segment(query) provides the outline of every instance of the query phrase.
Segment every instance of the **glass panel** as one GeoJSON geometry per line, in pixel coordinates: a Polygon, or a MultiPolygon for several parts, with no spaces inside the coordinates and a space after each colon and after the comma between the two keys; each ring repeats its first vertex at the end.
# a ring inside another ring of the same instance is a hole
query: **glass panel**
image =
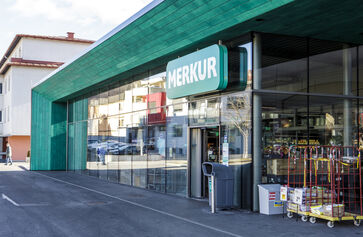
{"type": "Polygon", "coordinates": [[[310,134],[310,140],[314,141],[315,144],[320,145],[325,145],[350,146],[358,144],[357,137],[357,126],[356,119],[357,117],[356,100],[333,98],[335,97],[314,97],[310,96],[310,114],[309,118],[310,134]]]}
{"type": "Polygon", "coordinates": [[[147,138],[146,115],[146,111],[142,112],[133,112],[133,119],[134,125],[132,129],[132,143],[131,145],[133,157],[132,159],[133,185],[139,187],[146,188],[147,170],[147,138]]]}
{"type": "Polygon", "coordinates": [[[95,95],[91,95],[88,99],[88,117],[89,119],[98,118],[99,116],[99,95],[98,93],[95,95]]]}
{"type": "Polygon", "coordinates": [[[120,144],[119,139],[118,129],[119,121],[119,117],[117,116],[113,116],[108,119],[110,126],[110,130],[107,142],[108,148],[106,157],[105,161],[107,166],[107,174],[108,180],[115,182],[118,182],[119,178],[119,169],[118,165],[119,151],[120,144]]]}
{"type": "MultiPolygon", "coordinates": [[[[263,94],[262,96],[262,145],[263,149],[262,172],[262,183],[287,183],[287,169],[282,167],[287,167],[288,150],[290,145],[307,145],[308,141],[307,97],[304,96],[277,94],[263,94]],[[276,164],[278,164],[279,169],[277,169],[276,164]]],[[[314,144],[316,141],[310,138],[310,144],[314,144]]]]}
{"type": "Polygon", "coordinates": [[[310,44],[309,75],[310,86],[309,91],[313,93],[344,94],[345,95],[355,95],[357,86],[356,71],[356,48],[349,48],[349,45],[345,45],[341,43],[337,43],[317,40],[311,40],[310,44]]]}
{"type": "Polygon", "coordinates": [[[89,173],[89,175],[98,177],[98,168],[97,164],[98,160],[98,156],[97,151],[99,146],[98,139],[98,120],[96,119],[90,119],[92,120],[88,120],[88,134],[87,139],[88,137],[87,152],[87,169],[89,173]]]}
{"type": "Polygon", "coordinates": [[[119,106],[119,110],[121,114],[124,113],[128,113],[132,112],[132,86],[133,85],[130,84],[126,85],[120,86],[119,106]]]}
{"type": "Polygon", "coordinates": [[[110,128],[109,118],[104,115],[98,121],[98,145],[97,149],[98,161],[97,163],[98,171],[99,178],[103,179],[107,179],[107,170],[106,159],[108,155],[109,144],[108,143],[111,127],[110,128]]]}
{"type": "Polygon", "coordinates": [[[198,101],[190,102],[189,105],[189,125],[191,126],[200,125],[204,126],[208,124],[218,124],[219,122],[219,116],[220,98],[210,98],[212,99],[207,99],[198,101]]]}
{"type": "Polygon", "coordinates": [[[166,91],[165,86],[166,74],[167,73],[164,72],[154,75],[149,78],[149,95],[147,96],[148,108],[152,108],[164,106],[166,103],[166,91]]]}
{"type": "Polygon", "coordinates": [[[359,73],[358,71],[359,75],[359,96],[363,96],[363,46],[360,46],[358,47],[359,51],[359,73]]]}
{"type": "Polygon", "coordinates": [[[222,160],[225,156],[223,149],[224,147],[228,147],[228,165],[233,168],[234,176],[234,206],[238,207],[247,208],[251,208],[251,190],[252,186],[251,179],[252,160],[251,141],[251,128],[252,130],[251,113],[252,109],[251,104],[251,92],[243,92],[222,97],[221,127],[220,146],[222,160]]]}
{"type": "Polygon", "coordinates": [[[146,78],[132,83],[133,88],[132,91],[132,107],[133,111],[137,111],[146,110],[147,108],[148,85],[148,79],[146,78]]]}
{"type": "MultiPolygon", "coordinates": [[[[118,132],[120,138],[119,157],[119,182],[123,184],[130,185],[132,184],[132,130],[131,125],[128,127],[119,125],[118,132]]],[[[127,124],[127,123],[131,124],[131,120],[132,119],[128,120],[124,118],[132,118],[132,117],[131,113],[127,116],[120,116],[120,124],[127,124]],[[128,122],[122,122],[124,121],[130,121],[128,122]]]]}
{"type": "Polygon", "coordinates": [[[108,116],[108,91],[104,91],[106,92],[101,92],[99,96],[99,117],[104,118],[108,116]]]}
{"type": "Polygon", "coordinates": [[[359,148],[362,149],[363,149],[363,100],[359,100],[359,108],[358,121],[359,127],[358,127],[359,129],[358,134],[359,144],[359,148]]]}
{"type": "Polygon", "coordinates": [[[109,116],[115,115],[119,114],[120,110],[119,112],[120,91],[120,88],[118,87],[114,88],[111,88],[108,93],[108,112],[109,116]]]}
{"type": "Polygon", "coordinates": [[[148,140],[147,145],[148,149],[148,168],[147,189],[154,190],[160,192],[165,192],[165,170],[166,162],[165,158],[166,146],[165,147],[166,139],[166,129],[165,124],[156,124],[148,127],[148,140]]]}
{"type": "Polygon", "coordinates": [[[188,108],[187,103],[181,105],[181,109],[174,110],[173,106],[168,107],[167,116],[167,144],[166,148],[167,158],[167,186],[166,190],[168,193],[172,193],[181,195],[185,196],[187,194],[186,189],[187,191],[187,137],[188,119],[187,114],[188,108]]]}
{"type": "Polygon", "coordinates": [[[307,92],[307,41],[305,38],[301,38],[286,36],[279,36],[271,34],[262,34],[262,41],[261,45],[262,49],[262,59],[261,63],[262,69],[262,78],[261,89],[286,91],[303,92],[307,92]]]}

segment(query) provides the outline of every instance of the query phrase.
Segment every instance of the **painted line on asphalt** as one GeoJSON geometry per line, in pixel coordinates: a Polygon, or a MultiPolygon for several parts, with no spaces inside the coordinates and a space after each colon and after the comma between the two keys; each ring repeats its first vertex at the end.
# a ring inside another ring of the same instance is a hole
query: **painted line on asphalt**
{"type": "Polygon", "coordinates": [[[15,206],[19,207],[20,205],[14,201],[4,194],[2,194],[2,199],[6,200],[13,204],[15,206]]]}
{"type": "Polygon", "coordinates": [[[43,206],[47,206],[50,204],[46,203],[33,203],[23,204],[19,204],[3,193],[2,195],[2,199],[6,200],[13,204],[14,206],[21,207],[30,207],[43,206]]]}
{"type": "Polygon", "coordinates": [[[228,235],[236,237],[242,237],[242,235],[235,234],[227,231],[222,230],[218,228],[210,226],[179,216],[163,211],[146,206],[142,204],[137,203],[124,199],[99,191],[79,185],[72,183],[43,174],[42,174],[38,172],[33,172],[39,175],[44,176],[57,181],[60,182],[76,187],[96,193],[108,197],[133,205],[139,207],[156,212],[160,214],[161,214],[175,218],[189,223],[202,227],[218,232],[228,235]]]}

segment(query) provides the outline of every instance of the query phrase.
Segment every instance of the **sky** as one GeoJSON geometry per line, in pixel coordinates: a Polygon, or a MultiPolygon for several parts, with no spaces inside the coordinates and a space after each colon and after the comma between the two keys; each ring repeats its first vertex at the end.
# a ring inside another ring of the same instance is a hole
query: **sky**
{"type": "Polygon", "coordinates": [[[28,34],[58,36],[66,36],[66,32],[75,32],[75,37],[84,39],[97,40],[130,17],[152,1],[153,0],[0,0],[0,57],[2,57],[16,34],[28,34]]]}

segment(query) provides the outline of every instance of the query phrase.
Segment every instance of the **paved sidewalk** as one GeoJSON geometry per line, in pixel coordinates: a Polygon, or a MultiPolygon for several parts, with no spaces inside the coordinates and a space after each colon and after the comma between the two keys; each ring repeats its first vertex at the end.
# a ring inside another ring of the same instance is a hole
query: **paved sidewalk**
{"type": "Polygon", "coordinates": [[[15,161],[12,165],[8,164],[9,165],[4,165],[7,163],[0,163],[0,172],[5,171],[20,171],[29,170],[30,166],[30,163],[28,162],[20,162],[15,161]]]}
{"type": "Polygon", "coordinates": [[[11,171],[7,172],[0,172],[0,194],[5,196],[0,201],[0,223],[7,223],[4,227],[0,229],[0,236],[194,236],[310,236],[332,236],[363,235],[363,226],[359,227],[353,226],[352,222],[337,223],[335,229],[329,229],[324,221],[319,221],[315,224],[305,223],[299,220],[284,218],[280,215],[274,216],[267,216],[242,210],[227,211],[211,214],[207,203],[176,196],[169,195],[107,182],[93,177],[63,172],[46,172],[11,171]]]}

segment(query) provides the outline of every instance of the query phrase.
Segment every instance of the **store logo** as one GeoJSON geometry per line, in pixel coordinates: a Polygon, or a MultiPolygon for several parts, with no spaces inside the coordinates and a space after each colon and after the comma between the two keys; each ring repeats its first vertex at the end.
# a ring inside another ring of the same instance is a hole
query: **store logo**
{"type": "Polygon", "coordinates": [[[199,94],[212,91],[222,90],[226,88],[228,82],[227,57],[227,50],[225,46],[217,45],[213,45],[196,52],[174,60],[169,62],[167,66],[167,83],[166,87],[167,97],[170,99],[178,98],[196,94],[199,94]]]}

